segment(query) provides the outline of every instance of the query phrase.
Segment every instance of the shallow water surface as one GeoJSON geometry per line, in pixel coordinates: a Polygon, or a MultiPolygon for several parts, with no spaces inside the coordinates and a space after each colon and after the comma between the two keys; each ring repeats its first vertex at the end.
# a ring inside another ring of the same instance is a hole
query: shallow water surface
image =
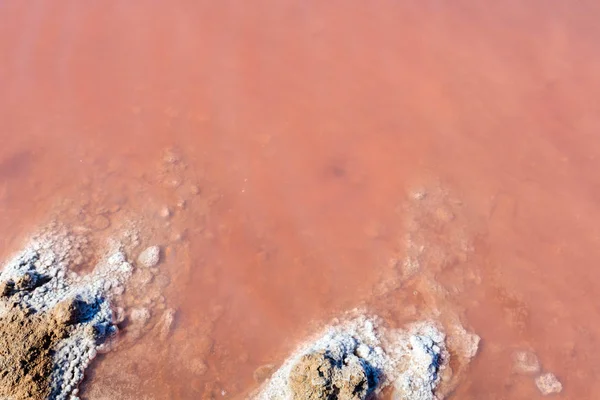
{"type": "Polygon", "coordinates": [[[396,324],[410,311],[454,311],[482,340],[480,351],[453,397],[459,399],[541,399],[531,377],[513,375],[511,355],[517,349],[535,350],[545,370],[555,372],[565,387],[559,398],[593,399],[599,388],[600,301],[593,291],[599,277],[600,151],[599,131],[600,58],[597,23],[600,11],[594,2],[436,2],[351,2],[259,1],[94,2],[32,0],[0,3],[0,221],[3,257],[14,252],[22,239],[50,216],[50,211],[72,200],[72,217],[102,230],[102,223],[79,212],[90,204],[111,208],[123,205],[156,218],[150,235],[166,246],[164,266],[174,277],[164,291],[168,302],[177,309],[177,325],[167,343],[143,336],[135,347],[103,356],[83,386],[83,399],[126,398],[169,399],[239,398],[256,386],[252,372],[261,365],[281,362],[313,328],[351,307],[364,306],[396,324]],[[426,287],[417,276],[426,276],[440,287],[426,287]],[[160,215],[165,206],[171,211],[168,219],[160,215]],[[416,269],[410,274],[401,267],[411,264],[416,269]]]}

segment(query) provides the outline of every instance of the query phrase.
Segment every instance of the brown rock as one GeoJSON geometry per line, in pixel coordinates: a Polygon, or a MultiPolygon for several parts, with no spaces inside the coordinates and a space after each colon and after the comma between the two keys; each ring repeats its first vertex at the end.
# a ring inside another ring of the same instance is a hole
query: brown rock
{"type": "Polygon", "coordinates": [[[14,286],[20,290],[29,290],[33,288],[36,282],[35,276],[31,273],[27,272],[22,275],[18,278],[17,279],[14,286]]]}
{"type": "Polygon", "coordinates": [[[0,283],[0,297],[7,297],[11,295],[13,293],[14,289],[14,282],[11,280],[7,280],[9,281],[4,281],[0,283]]]}
{"type": "Polygon", "coordinates": [[[9,398],[15,400],[24,400],[29,399],[40,400],[47,399],[50,394],[50,385],[49,378],[51,374],[53,363],[53,347],[67,334],[67,326],[48,314],[36,314],[27,309],[16,306],[0,316],[0,398],[9,398]]]}
{"type": "Polygon", "coordinates": [[[320,352],[305,354],[293,368],[290,374],[289,380],[294,400],[326,400],[334,395],[333,380],[334,369],[333,360],[320,352]]]}
{"type": "Polygon", "coordinates": [[[338,399],[342,400],[346,399],[351,400],[362,400],[366,398],[369,385],[367,376],[360,360],[357,356],[351,355],[344,360],[344,365],[334,379],[334,386],[338,391],[338,399]]]}
{"type": "Polygon", "coordinates": [[[360,360],[355,356],[349,356],[344,360],[337,361],[322,351],[305,354],[293,368],[290,374],[289,381],[294,400],[327,400],[331,399],[344,400],[365,400],[368,392],[368,379],[360,360]]]}
{"type": "Polygon", "coordinates": [[[77,322],[80,317],[80,310],[81,306],[80,302],[76,299],[69,299],[57,304],[53,310],[53,314],[54,318],[58,324],[65,325],[71,325],[77,322]]]}

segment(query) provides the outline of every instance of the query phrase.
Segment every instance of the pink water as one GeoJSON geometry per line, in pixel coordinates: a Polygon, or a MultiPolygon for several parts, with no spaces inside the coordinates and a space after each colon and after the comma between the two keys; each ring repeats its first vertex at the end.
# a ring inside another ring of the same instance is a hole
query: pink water
{"type": "Polygon", "coordinates": [[[480,351],[453,399],[541,399],[531,378],[511,374],[511,353],[518,348],[533,348],[545,369],[554,372],[565,386],[560,398],[594,399],[598,390],[600,303],[595,293],[600,257],[600,175],[599,106],[600,82],[599,7],[593,2],[424,2],[188,1],[53,2],[38,0],[0,2],[0,223],[4,256],[14,251],[20,240],[48,217],[49,210],[67,199],[109,206],[124,203],[142,213],[157,213],[165,204],[175,210],[163,236],[182,234],[184,241],[170,249],[165,265],[175,276],[165,295],[178,312],[178,324],[168,345],[145,339],[137,347],[104,357],[85,383],[84,399],[110,386],[118,396],[161,399],[236,398],[255,386],[251,372],[264,363],[278,363],[317,324],[360,304],[392,319],[408,307],[431,304],[409,281],[387,297],[378,297],[379,286],[394,273],[393,259],[403,259],[407,231],[445,258],[435,266],[435,254],[427,254],[422,267],[451,293],[437,306],[461,313],[467,326],[483,338],[480,351]],[[435,195],[430,210],[414,206],[407,193],[420,187],[435,195]],[[179,153],[187,168],[165,171],[161,161],[167,148],[179,153]],[[185,365],[200,358],[208,370],[198,375],[185,365]],[[175,205],[184,198],[184,210],[175,205]]]}

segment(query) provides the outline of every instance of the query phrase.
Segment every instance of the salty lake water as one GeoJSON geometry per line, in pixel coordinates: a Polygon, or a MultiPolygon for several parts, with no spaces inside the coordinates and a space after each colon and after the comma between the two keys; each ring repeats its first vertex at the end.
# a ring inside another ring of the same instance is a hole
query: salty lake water
{"type": "Polygon", "coordinates": [[[39,0],[0,2],[0,210],[1,254],[6,257],[49,216],[51,209],[73,203],[69,217],[102,232],[107,221],[86,209],[104,207],[112,211],[106,219],[114,223],[122,206],[157,219],[147,235],[167,247],[163,265],[173,278],[164,291],[168,303],[177,309],[177,325],[167,344],[145,335],[134,348],[103,356],[84,385],[84,398],[136,398],[159,399],[240,398],[254,386],[253,371],[262,364],[278,363],[317,325],[348,309],[362,305],[398,324],[407,310],[453,310],[482,340],[480,351],[453,399],[541,399],[530,377],[513,375],[511,354],[518,349],[535,350],[545,370],[555,372],[565,387],[559,398],[593,399],[599,390],[600,301],[594,289],[600,274],[600,167],[599,112],[600,76],[599,7],[593,2],[425,2],[187,1],[52,2],[39,0]],[[407,261],[442,287],[434,290],[399,272],[407,261]],[[160,216],[166,206],[171,216],[160,216]]]}

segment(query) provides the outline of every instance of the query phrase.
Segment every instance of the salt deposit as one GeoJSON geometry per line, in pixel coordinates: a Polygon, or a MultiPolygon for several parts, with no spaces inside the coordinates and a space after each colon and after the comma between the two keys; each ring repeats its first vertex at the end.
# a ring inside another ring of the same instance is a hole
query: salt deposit
{"type": "Polygon", "coordinates": [[[332,324],[309,341],[299,347],[283,364],[251,397],[256,400],[326,399],[335,393],[339,400],[362,400],[379,393],[386,387],[393,387],[394,398],[398,400],[431,400],[443,398],[436,390],[443,376],[451,380],[449,364],[450,354],[445,345],[446,336],[439,325],[432,321],[424,321],[411,324],[404,329],[390,329],[385,327],[378,318],[359,315],[344,322],[332,324]]]}
{"type": "MultiPolygon", "coordinates": [[[[100,260],[91,272],[83,274],[72,271],[73,260],[80,259],[86,240],[70,233],[63,227],[53,225],[30,241],[22,252],[13,257],[4,267],[0,275],[0,314],[4,339],[10,344],[10,334],[21,341],[14,346],[6,345],[1,356],[3,370],[9,372],[0,377],[0,398],[11,400],[34,398],[60,400],[78,400],[78,384],[83,380],[84,371],[99,352],[108,351],[118,330],[117,323],[123,321],[125,310],[111,307],[113,300],[125,291],[126,284],[132,275],[134,267],[127,259],[126,250],[121,244],[113,242],[105,252],[99,255],[100,260]],[[26,338],[20,338],[20,332],[15,329],[15,321],[26,328],[26,338]],[[32,366],[38,366],[43,373],[33,376],[34,371],[29,371],[32,366]],[[28,357],[27,368],[22,368],[24,357],[28,357]]],[[[137,308],[129,312],[131,318],[145,325],[150,318],[150,310],[137,308]]],[[[163,316],[166,336],[173,322],[174,311],[170,310],[163,316]]],[[[148,259],[154,266],[158,262],[156,249],[148,248],[148,259]]]]}
{"type": "Polygon", "coordinates": [[[547,395],[560,393],[562,390],[562,385],[558,378],[552,373],[548,372],[539,376],[535,379],[535,383],[538,388],[543,395],[547,395]]]}
{"type": "Polygon", "coordinates": [[[537,356],[534,352],[530,351],[521,350],[514,353],[513,356],[513,372],[520,374],[535,374],[540,372],[541,366],[539,360],[537,356]]]}
{"type": "Polygon", "coordinates": [[[157,265],[160,259],[160,248],[157,246],[150,246],[141,252],[137,260],[139,265],[149,268],[153,267],[157,265]]]}

